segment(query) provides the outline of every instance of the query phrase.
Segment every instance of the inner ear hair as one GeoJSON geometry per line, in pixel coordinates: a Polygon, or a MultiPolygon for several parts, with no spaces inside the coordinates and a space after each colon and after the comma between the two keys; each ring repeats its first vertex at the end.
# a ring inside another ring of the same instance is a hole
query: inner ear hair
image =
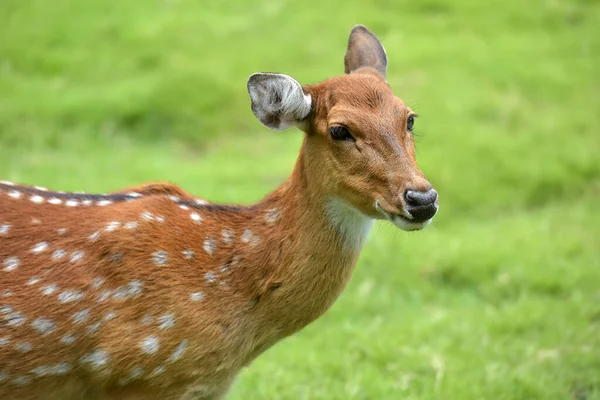
{"type": "Polygon", "coordinates": [[[252,102],[251,107],[253,112],[260,122],[271,129],[282,130],[294,126],[299,126],[309,114],[312,106],[312,102],[310,94],[305,92],[302,86],[296,80],[289,76],[284,74],[266,73],[256,73],[251,75],[248,81],[248,91],[252,102]]]}

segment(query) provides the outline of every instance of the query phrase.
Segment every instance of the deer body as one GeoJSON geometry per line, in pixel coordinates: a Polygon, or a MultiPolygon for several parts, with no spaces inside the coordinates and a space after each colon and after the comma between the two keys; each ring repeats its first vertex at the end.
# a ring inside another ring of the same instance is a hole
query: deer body
{"type": "MultiPolygon", "coordinates": [[[[104,195],[52,192],[38,188],[0,182],[0,399],[222,399],[240,370],[276,342],[314,321],[332,305],[350,278],[373,219],[388,219],[404,229],[421,229],[431,220],[431,205],[408,207],[405,203],[431,188],[416,166],[410,148],[394,134],[395,128],[404,131],[408,110],[392,95],[381,76],[368,72],[347,75],[345,80],[332,80],[302,88],[288,76],[261,74],[251,77],[249,87],[253,111],[264,124],[277,130],[293,124],[308,132],[291,178],[257,204],[249,206],[226,206],[210,204],[171,184],[150,184],[104,195]],[[373,117],[378,130],[390,130],[391,134],[379,147],[374,138],[355,139],[356,150],[328,136],[328,125],[345,123],[344,117],[353,116],[353,131],[367,131],[373,117]],[[398,201],[397,192],[416,185],[422,191],[398,201]],[[367,158],[353,162],[348,153],[367,158]],[[395,152],[395,158],[387,161],[385,152],[395,152]],[[335,179],[341,173],[349,179],[335,179]]],[[[351,36],[346,63],[347,70],[361,69],[369,49],[379,43],[364,27],[356,27],[351,36]]],[[[375,57],[374,72],[382,65],[381,57],[375,57]]]]}

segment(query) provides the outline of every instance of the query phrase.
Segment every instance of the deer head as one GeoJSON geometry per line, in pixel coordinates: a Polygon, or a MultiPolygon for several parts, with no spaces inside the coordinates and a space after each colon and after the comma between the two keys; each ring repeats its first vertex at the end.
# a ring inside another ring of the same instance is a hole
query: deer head
{"type": "Polygon", "coordinates": [[[345,75],[328,79],[318,84],[303,86],[290,76],[282,74],[258,73],[251,76],[248,82],[248,88],[252,103],[252,110],[261,123],[272,129],[281,130],[296,126],[306,133],[302,151],[307,177],[314,189],[338,207],[342,206],[369,219],[386,219],[403,230],[420,230],[430,223],[438,208],[438,195],[417,165],[412,131],[416,115],[402,100],[396,97],[386,81],[387,59],[383,45],[365,26],[357,25],[351,32],[345,57],[345,75]]]}

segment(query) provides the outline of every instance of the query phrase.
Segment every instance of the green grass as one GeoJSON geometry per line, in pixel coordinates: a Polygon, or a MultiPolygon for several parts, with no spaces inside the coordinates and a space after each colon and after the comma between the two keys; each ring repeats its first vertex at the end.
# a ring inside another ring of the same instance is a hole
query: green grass
{"type": "Polygon", "coordinates": [[[481,1],[477,0],[263,1],[200,2],[188,0],[141,1],[3,0],[0,4],[0,177],[63,190],[108,191],[152,180],[170,180],[192,192],[214,201],[250,203],[257,200],[289,175],[301,140],[300,132],[270,133],[251,114],[244,82],[255,71],[285,72],[308,84],[342,72],[347,33],[356,22],[368,25],[382,40],[389,55],[389,84],[421,117],[417,122],[419,164],[440,193],[441,210],[433,225],[423,232],[409,235],[379,222],[364,251],[352,282],[332,309],[314,324],[271,349],[240,376],[231,394],[232,400],[253,399],[541,399],[600,400],[600,27],[600,2],[591,0],[481,1]]]}

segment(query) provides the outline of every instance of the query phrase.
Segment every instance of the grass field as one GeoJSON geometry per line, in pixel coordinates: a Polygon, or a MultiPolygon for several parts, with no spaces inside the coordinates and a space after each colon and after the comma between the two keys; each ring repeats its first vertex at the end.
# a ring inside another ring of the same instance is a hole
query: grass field
{"type": "Polygon", "coordinates": [[[441,211],[433,224],[422,232],[406,234],[384,223],[378,223],[362,255],[351,284],[331,310],[314,324],[268,351],[238,378],[230,399],[416,399],[475,400],[543,399],[600,400],[600,19],[600,2],[592,0],[489,0],[272,1],[112,0],[1,0],[0,5],[0,178],[62,190],[109,191],[151,180],[169,180],[211,201],[250,203],[256,201],[283,180],[291,170],[302,138],[300,132],[272,133],[253,118],[245,86],[247,76],[256,71],[286,72],[305,84],[342,73],[347,34],[355,23],[364,23],[380,37],[388,53],[390,86],[421,116],[416,124],[419,165],[440,193],[441,211]]]}

